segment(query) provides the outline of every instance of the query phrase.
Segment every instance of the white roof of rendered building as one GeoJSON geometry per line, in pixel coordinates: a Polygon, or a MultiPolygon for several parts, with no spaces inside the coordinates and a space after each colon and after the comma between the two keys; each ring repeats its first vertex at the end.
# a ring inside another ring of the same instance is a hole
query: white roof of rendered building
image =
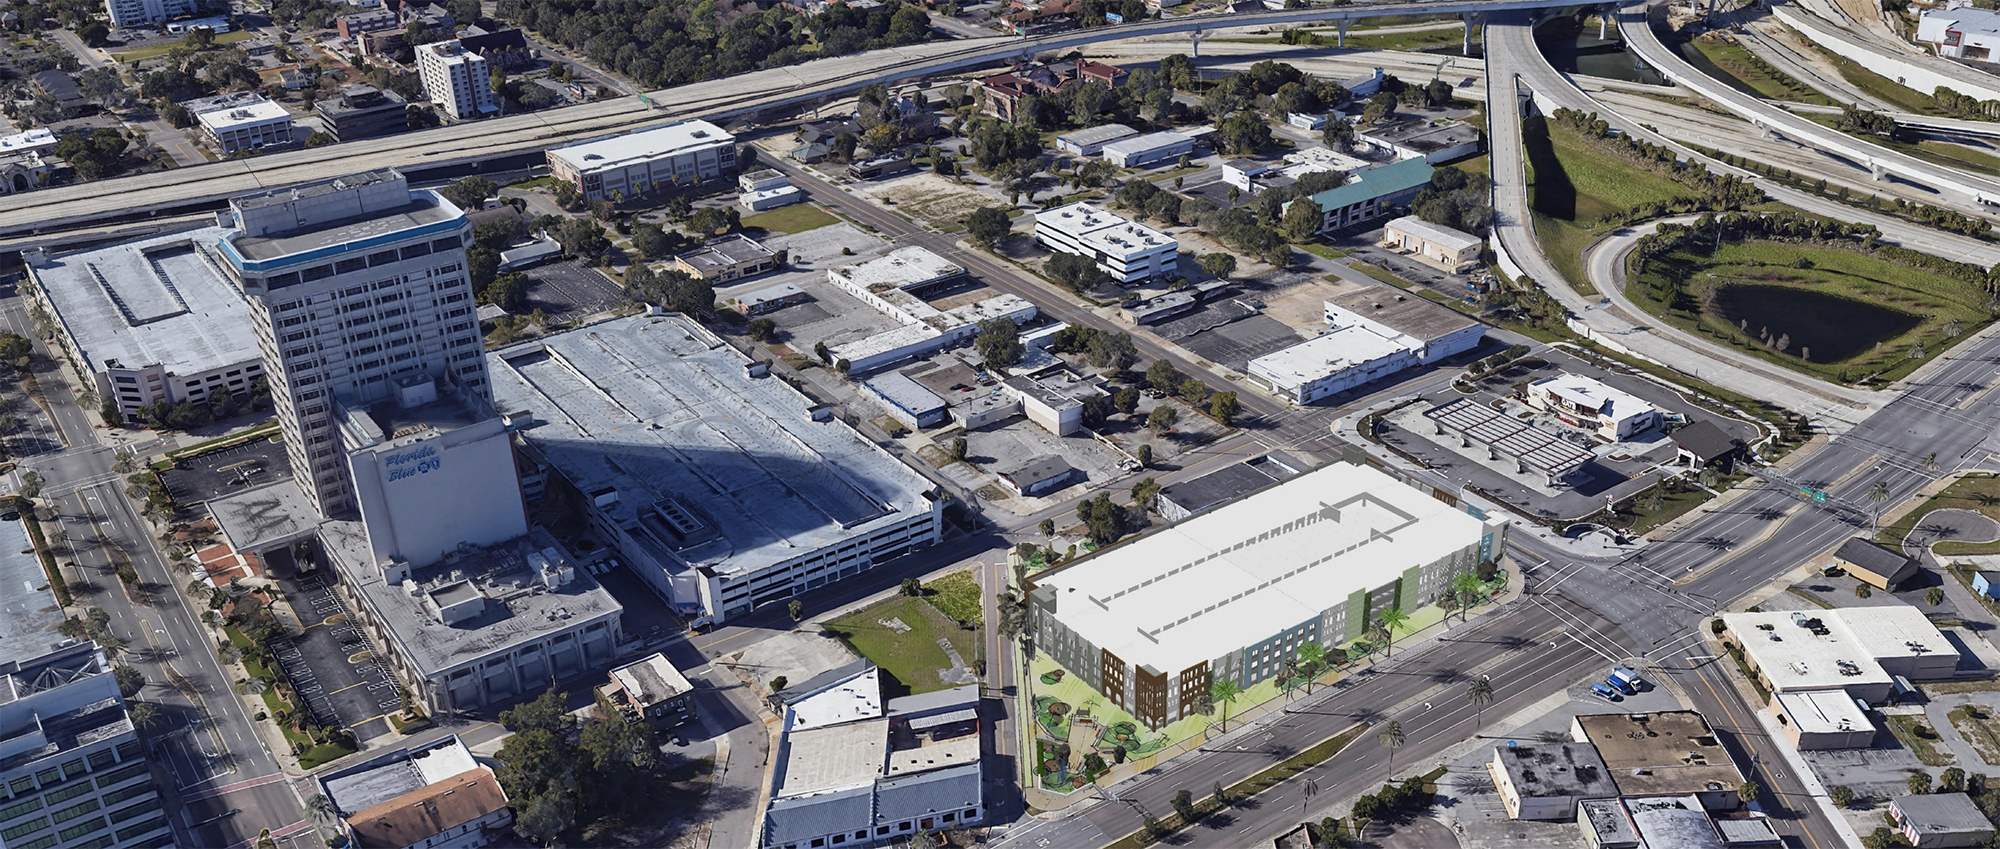
{"type": "Polygon", "coordinates": [[[1570,373],[1562,373],[1533,383],[1566,401],[1585,407],[1600,410],[1601,414],[1618,421],[1657,410],[1649,402],[1593,379],[1570,373]]]}
{"type": "Polygon", "coordinates": [[[251,311],[240,291],[206,251],[233,230],[209,227],[51,257],[29,268],[46,293],[65,331],[74,339],[94,372],[114,360],[124,368],[139,369],[158,364],[169,372],[188,377],[226,366],[260,362],[261,356],[251,325],[251,311]]]}
{"type": "Polygon", "coordinates": [[[1483,245],[1483,239],[1455,229],[1431,223],[1415,216],[1404,216],[1391,221],[1384,228],[1388,230],[1407,234],[1456,252],[1483,245]]]}
{"type": "Polygon", "coordinates": [[[1411,346],[1383,336],[1363,326],[1351,326],[1334,330],[1318,337],[1252,360],[1248,365],[1251,371],[1272,381],[1281,388],[1292,389],[1350,368],[1413,350],[1411,346]]]}
{"type": "Polygon", "coordinates": [[[563,160],[578,171],[596,171],[625,167],[660,158],[734,143],[734,136],[711,123],[701,120],[689,120],[654,128],[587,142],[548,151],[548,156],[563,160]]]}

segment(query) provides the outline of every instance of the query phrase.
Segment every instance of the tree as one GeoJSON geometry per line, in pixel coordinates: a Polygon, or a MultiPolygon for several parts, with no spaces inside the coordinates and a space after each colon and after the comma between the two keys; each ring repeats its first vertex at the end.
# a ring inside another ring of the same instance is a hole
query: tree
{"type": "Polygon", "coordinates": [[[1394,751],[1407,743],[1407,737],[1399,722],[1392,720],[1384,724],[1376,736],[1376,742],[1389,751],[1389,770],[1393,775],[1394,769],[1393,765],[1394,751]]]}
{"type": "Polygon", "coordinates": [[[1086,347],[1086,359],[1094,368],[1122,370],[1131,366],[1138,358],[1135,342],[1130,333],[1123,332],[1114,334],[1099,332],[1091,336],[1086,347]]]}
{"type": "Polygon", "coordinates": [[[1740,784],[1736,791],[1739,798],[1743,803],[1748,804],[1754,802],[1762,790],[1755,781],[1746,780],[1740,784]]]}
{"type": "Polygon", "coordinates": [[[1019,363],[1025,355],[1025,347],[1020,338],[1018,326],[1010,319],[1000,318],[984,320],[979,323],[979,332],[974,341],[974,349],[986,362],[988,367],[994,369],[1005,368],[1019,363]]]}
{"type": "Polygon", "coordinates": [[[1465,621],[1473,600],[1477,598],[1483,588],[1482,584],[1476,575],[1468,572],[1459,574],[1452,579],[1452,591],[1458,602],[1461,615],[1461,622],[1465,621]]]}
{"type": "Polygon", "coordinates": [[[1172,429],[1179,421],[1178,409],[1170,404],[1162,404],[1154,409],[1147,419],[1147,428],[1157,435],[1162,434],[1172,429]]]}
{"type": "Polygon", "coordinates": [[[1053,537],[1055,530],[1055,526],[1052,519],[1043,519],[1037,528],[1041,536],[1046,537],[1053,537]]]}
{"type": "Polygon", "coordinates": [[[522,836],[540,845],[554,845],[559,835],[574,825],[577,813],[574,792],[566,789],[552,789],[546,792],[529,797],[525,804],[516,804],[515,830],[522,836]]]}
{"type": "Polygon", "coordinates": [[[783,691],[788,686],[789,681],[787,676],[780,675],[775,677],[768,682],[769,690],[773,693],[777,693],[783,691]]]}
{"type": "Polygon", "coordinates": [[[1829,789],[1829,797],[1836,806],[1846,808],[1852,804],[1855,798],[1854,791],[1847,785],[1837,785],[1829,789]]]}
{"type": "Polygon", "coordinates": [[[1858,598],[1866,599],[1872,596],[1872,590],[1867,584],[1861,583],[1857,583],[1854,590],[1854,595],[1858,598]]]}
{"type": "Polygon", "coordinates": [[[924,593],[924,589],[920,580],[916,578],[905,578],[900,583],[899,588],[902,595],[909,597],[921,597],[924,593]]]}
{"type": "Polygon", "coordinates": [[[142,690],[146,683],[146,679],[143,673],[130,666],[121,664],[113,668],[114,677],[123,698],[131,700],[142,690]]]}
{"type": "Polygon", "coordinates": [[[674,250],[676,240],[668,236],[665,230],[656,224],[645,221],[633,227],[632,240],[634,248],[649,259],[661,259],[674,250]]]}
{"type": "Polygon", "coordinates": [[[1094,260],[1088,257],[1059,252],[1051,255],[1044,263],[1043,271],[1054,281],[1077,293],[1081,293],[1096,287],[1109,279],[1107,274],[1097,266],[1094,260]]]}
{"type": "Polygon", "coordinates": [[[1322,140],[1330,148],[1337,151],[1345,151],[1351,149],[1356,139],[1356,132],[1353,124],[1341,116],[1330,116],[1323,131],[1322,140]]]}
{"type": "Polygon", "coordinates": [[[1234,417],[1240,410],[1240,404],[1234,391],[1224,391],[1213,394],[1210,398],[1210,415],[1226,426],[1230,425],[1234,417]]]}
{"type": "Polygon", "coordinates": [[[804,608],[802,601],[794,599],[787,604],[787,612],[792,621],[797,622],[803,618],[804,608]]]}
{"type": "Polygon", "coordinates": [[[1390,607],[1382,612],[1376,619],[1381,626],[1385,635],[1385,655],[1392,656],[1393,648],[1394,630],[1408,621],[1409,617],[1407,613],[1398,607],[1390,607]]]}
{"type": "Polygon", "coordinates": [[[1932,587],[1925,593],[1925,601],[1927,605],[1935,607],[1943,603],[1945,596],[1944,590],[1940,587],[1932,587]]]}
{"type": "Polygon", "coordinates": [[[1328,650],[1318,641],[1307,641],[1298,647],[1296,657],[1303,666],[1307,679],[1307,694],[1310,695],[1317,676],[1328,667],[1328,650]]]}
{"type": "Polygon", "coordinates": [[[1134,484],[1130,491],[1133,505],[1143,511],[1150,512],[1156,507],[1161,485],[1154,477],[1147,477],[1134,484]]]}
{"type": "Polygon", "coordinates": [[[1966,781],[1966,773],[1962,768],[1950,767],[1941,773],[1939,779],[1939,792],[1951,793],[1960,792],[1965,789],[1966,781]]]}
{"type": "Polygon", "coordinates": [[[1156,361],[1149,366],[1146,372],[1147,383],[1152,389],[1162,392],[1175,392],[1184,378],[1178,370],[1170,361],[1163,359],[1156,361]]]}
{"type": "Polygon", "coordinates": [[[1212,703],[1220,706],[1223,731],[1227,729],[1228,708],[1243,691],[1233,681],[1226,679],[1216,679],[1211,683],[1208,694],[1212,703]]]}
{"type": "Polygon", "coordinates": [[[1190,824],[1195,823],[1197,812],[1193,803],[1191,792],[1185,789],[1181,789],[1171,798],[1171,806],[1180,817],[1183,823],[1190,824]]]}
{"type": "Polygon", "coordinates": [[[1479,676],[1468,681],[1465,689],[1469,700],[1476,708],[1476,724],[1483,724],[1483,707],[1494,700],[1495,695],[1493,687],[1489,678],[1485,676],[1479,676]]]}
{"type": "Polygon", "coordinates": [[[1142,443],[1134,451],[1135,458],[1142,468],[1150,468],[1153,461],[1153,451],[1151,445],[1142,443]]]}
{"type": "Polygon", "coordinates": [[[1236,270],[1237,261],[1234,255],[1221,252],[1216,252],[1202,255],[1198,262],[1200,268],[1205,272],[1218,279],[1225,279],[1236,270]]]}
{"type": "Polygon", "coordinates": [[[162,719],[158,706],[151,702],[141,701],[128,701],[127,709],[128,717],[135,728],[145,730],[158,723],[162,719]]]}
{"type": "Polygon", "coordinates": [[[1933,783],[1932,777],[1927,771],[1919,770],[1912,773],[1907,780],[1908,791],[1913,795],[1924,795],[1931,791],[1933,783]]]}
{"type": "MultiPolygon", "coordinates": [[[[950,453],[951,459],[955,461],[962,461],[966,459],[968,448],[968,441],[963,437],[954,437],[951,444],[950,453]]],[[[1051,524],[1046,519],[1044,524],[1051,524]]]]}
{"type": "Polygon", "coordinates": [[[777,336],[777,326],[774,320],[761,318],[750,321],[746,326],[746,332],[753,340],[768,343],[774,341],[777,336]]]}
{"type": "Polygon", "coordinates": [[[498,186],[488,179],[478,176],[469,176],[456,181],[439,190],[444,197],[462,210],[476,211],[482,208],[485,201],[498,193],[498,186]]]}
{"type": "Polygon", "coordinates": [[[1011,231],[1011,220],[1003,209],[996,207],[983,207],[973,212],[967,217],[966,224],[968,235],[975,243],[990,250],[999,247],[1011,231]]]}
{"type": "Polygon", "coordinates": [[[1192,377],[1183,381],[1178,388],[1178,394],[1190,404],[1198,408],[1206,404],[1211,396],[1211,391],[1204,381],[1192,377]]]}

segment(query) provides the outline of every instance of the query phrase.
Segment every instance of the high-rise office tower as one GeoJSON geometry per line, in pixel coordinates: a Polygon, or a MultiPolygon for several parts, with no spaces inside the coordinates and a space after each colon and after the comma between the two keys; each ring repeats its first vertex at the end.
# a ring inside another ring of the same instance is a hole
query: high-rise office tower
{"type": "Polygon", "coordinates": [[[239,197],[231,201],[234,231],[224,236],[217,251],[246,294],[287,451],[300,488],[324,517],[351,517],[361,508],[347,454],[405,436],[404,428],[381,428],[354,415],[377,406],[417,408],[446,395],[479,417],[491,416],[491,395],[466,260],[473,229],[464,212],[434,191],[411,189],[400,172],[382,170],[239,197]]]}

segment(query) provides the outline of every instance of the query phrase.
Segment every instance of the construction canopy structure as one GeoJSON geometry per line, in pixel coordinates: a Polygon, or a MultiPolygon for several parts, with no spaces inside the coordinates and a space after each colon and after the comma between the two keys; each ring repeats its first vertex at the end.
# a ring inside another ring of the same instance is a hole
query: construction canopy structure
{"type": "Polygon", "coordinates": [[[1470,399],[1458,399],[1425,412],[1425,416],[1435,424],[1439,435],[1450,433],[1460,437],[1465,448],[1477,444],[1488,448],[1491,459],[1509,458],[1516,461],[1523,473],[1533,470],[1545,474],[1551,485],[1558,485],[1569,475],[1594,458],[1594,454],[1562,440],[1558,435],[1541,430],[1470,399]]]}

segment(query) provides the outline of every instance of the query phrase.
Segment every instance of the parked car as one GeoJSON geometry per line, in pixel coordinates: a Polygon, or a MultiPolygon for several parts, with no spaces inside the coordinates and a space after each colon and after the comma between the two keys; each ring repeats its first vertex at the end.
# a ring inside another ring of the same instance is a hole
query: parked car
{"type": "Polygon", "coordinates": [[[1627,696],[1636,694],[1636,690],[1628,684],[1615,675],[1611,675],[1605,679],[1604,683],[1610,685],[1610,687],[1627,696]]]}
{"type": "Polygon", "coordinates": [[[1591,685],[1591,692],[1604,700],[1608,702],[1619,702],[1623,697],[1616,691],[1601,683],[1595,683],[1591,685]]]}

